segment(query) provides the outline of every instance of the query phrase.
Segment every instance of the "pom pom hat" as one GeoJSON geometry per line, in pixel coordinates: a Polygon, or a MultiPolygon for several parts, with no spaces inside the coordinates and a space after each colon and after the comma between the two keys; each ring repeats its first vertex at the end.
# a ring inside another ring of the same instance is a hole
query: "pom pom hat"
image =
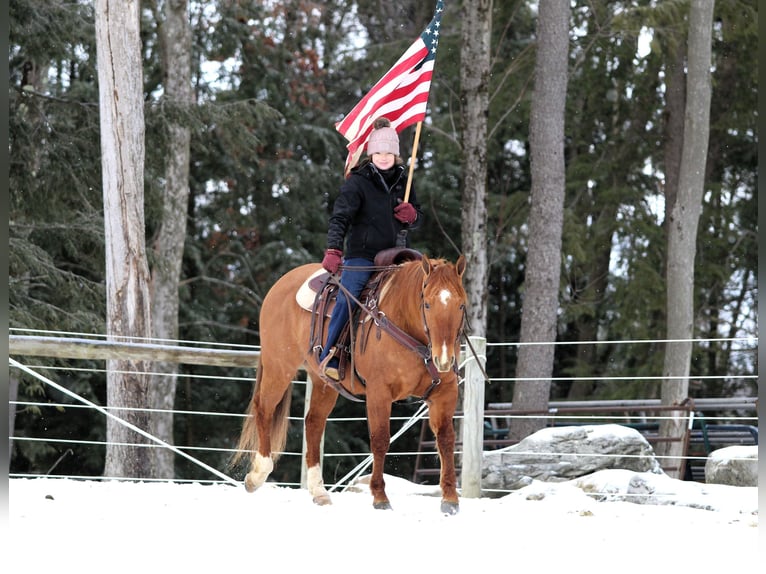
{"type": "Polygon", "coordinates": [[[390,153],[398,157],[400,152],[399,143],[399,138],[395,129],[390,126],[390,121],[386,118],[382,117],[375,120],[374,124],[374,128],[369,138],[367,146],[367,154],[371,156],[375,153],[390,153]]]}

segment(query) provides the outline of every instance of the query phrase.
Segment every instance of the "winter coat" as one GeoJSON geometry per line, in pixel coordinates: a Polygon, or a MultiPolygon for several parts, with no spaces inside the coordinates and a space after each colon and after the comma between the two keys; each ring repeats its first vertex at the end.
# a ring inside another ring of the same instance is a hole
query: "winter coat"
{"type": "Polygon", "coordinates": [[[362,258],[373,260],[376,254],[382,250],[396,246],[398,233],[404,229],[414,229],[421,226],[423,215],[412,188],[410,191],[409,201],[417,211],[417,219],[412,225],[400,223],[394,216],[393,208],[403,201],[406,187],[407,174],[403,165],[396,165],[384,174],[380,172],[374,164],[370,162],[354,169],[341,187],[339,196],[335,201],[329,223],[327,238],[327,248],[342,250],[346,258],[362,258]]]}

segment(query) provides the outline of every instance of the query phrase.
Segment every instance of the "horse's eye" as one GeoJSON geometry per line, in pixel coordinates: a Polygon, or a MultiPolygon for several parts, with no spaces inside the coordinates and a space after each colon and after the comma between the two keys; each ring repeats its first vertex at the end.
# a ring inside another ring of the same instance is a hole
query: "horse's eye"
{"type": "Polygon", "coordinates": [[[424,306],[425,310],[430,310],[430,303],[426,302],[425,301],[424,306]]]}

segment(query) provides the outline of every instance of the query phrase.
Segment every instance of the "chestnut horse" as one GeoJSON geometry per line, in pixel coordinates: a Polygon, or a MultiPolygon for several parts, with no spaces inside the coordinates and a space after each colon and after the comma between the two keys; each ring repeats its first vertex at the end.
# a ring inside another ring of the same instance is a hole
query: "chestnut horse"
{"type": "Polygon", "coordinates": [[[391,509],[384,482],[384,460],[389,448],[392,403],[412,397],[423,399],[428,407],[429,425],[435,436],[440,462],[441,511],[447,514],[456,514],[459,508],[454,459],[455,434],[453,420],[458,394],[457,366],[466,300],[462,279],[466,264],[462,254],[455,263],[425,257],[399,264],[382,285],[376,316],[363,309],[353,354],[353,369],[346,369],[340,390],[322,380],[310,344],[312,314],[297,303],[295,295],[307,279],[321,269],[320,264],[307,264],[289,271],[276,282],[264,298],[260,315],[261,355],[254,390],[242,430],[234,462],[246,455],[250,457],[250,468],[245,479],[246,490],[251,493],[265,482],[285,445],[292,381],[299,367],[303,365],[316,383],[305,419],[307,487],[315,503],[323,505],[332,503],[324,485],[320,465],[320,440],[341,389],[365,400],[373,465],[369,484],[375,509],[391,509]],[[402,343],[402,335],[416,346],[402,343]]]}

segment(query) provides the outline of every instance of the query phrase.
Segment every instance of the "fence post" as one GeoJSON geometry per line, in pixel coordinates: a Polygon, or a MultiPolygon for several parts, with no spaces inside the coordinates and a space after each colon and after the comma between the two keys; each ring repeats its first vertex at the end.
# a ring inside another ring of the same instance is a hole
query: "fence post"
{"type": "Polygon", "coordinates": [[[486,339],[481,337],[469,337],[469,346],[466,353],[463,404],[464,418],[462,428],[462,443],[463,447],[461,481],[461,496],[468,498],[481,498],[481,474],[483,451],[484,419],[484,378],[481,367],[486,366],[486,339]],[[471,350],[471,345],[476,353],[476,357],[471,350]]]}

